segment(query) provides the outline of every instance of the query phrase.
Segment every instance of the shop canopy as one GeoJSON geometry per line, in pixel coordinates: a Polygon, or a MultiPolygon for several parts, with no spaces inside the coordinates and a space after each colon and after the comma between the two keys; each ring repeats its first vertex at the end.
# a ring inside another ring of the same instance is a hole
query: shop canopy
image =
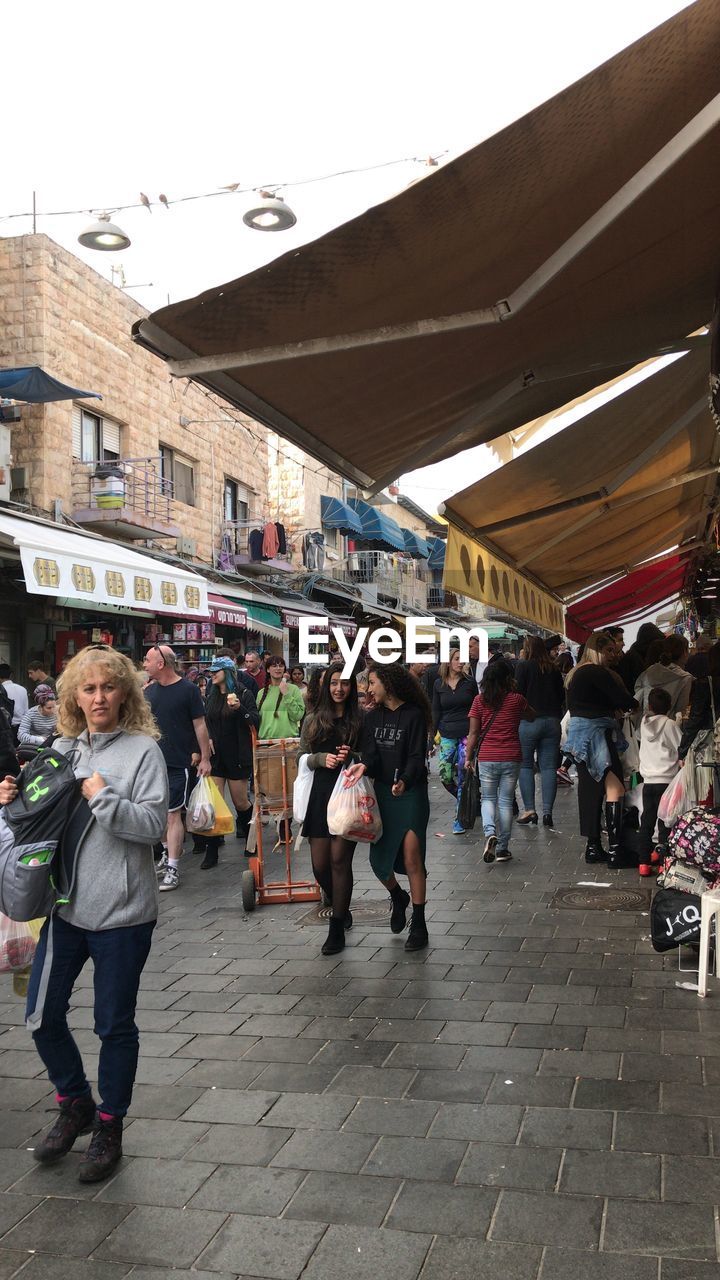
{"type": "Polygon", "coordinates": [[[344,535],[352,537],[362,535],[363,531],[359,516],[345,503],[335,497],[324,495],[320,498],[321,508],[321,522],[323,526],[337,530],[344,535]]]}
{"type": "Polygon", "coordinates": [[[405,543],[402,530],[398,524],[381,510],[370,505],[361,499],[350,499],[349,504],[355,514],[359,517],[362,528],[362,540],[376,544],[378,548],[388,551],[405,551],[405,543]]]}
{"type": "Polygon", "coordinates": [[[206,580],[197,574],[142,554],[119,544],[71,531],[67,527],[1,512],[0,517],[0,545],[19,549],[27,592],[53,598],[70,607],[124,606],[132,611],[163,614],[190,619],[209,617],[206,580]]]}
{"type": "Polygon", "coordinates": [[[412,558],[429,560],[430,554],[430,548],[426,540],[417,533],[406,528],[402,528],[401,532],[403,537],[406,551],[412,558]]]}
{"type": "Polygon", "coordinates": [[[565,634],[579,642],[584,641],[592,631],[642,615],[661,602],[680,593],[689,571],[692,552],[676,553],[656,559],[576,602],[567,612],[565,634]]]}
{"type": "Polygon", "coordinates": [[[236,601],[229,600],[222,596],[210,593],[208,597],[208,606],[211,619],[219,626],[227,626],[239,629],[247,629],[248,621],[246,609],[236,601]]]}
{"type": "Polygon", "coordinates": [[[430,555],[428,563],[430,569],[435,570],[442,570],[444,566],[445,560],[446,544],[444,540],[436,537],[432,537],[428,539],[428,545],[430,549],[430,555]]]}
{"type": "Polygon", "coordinates": [[[720,213],[720,7],[717,0],[699,0],[538,108],[390,200],[247,276],[158,311],[134,325],[135,339],[170,362],[171,373],[197,379],[356,483],[375,491],[409,468],[429,464],[501,435],[573,399],[642,360],[678,343],[710,319],[717,276],[720,213]]]}
{"type": "MultiPolygon", "coordinates": [[[[706,356],[697,348],[490,475],[451,498],[444,507],[448,521],[483,544],[515,571],[528,575],[564,601],[675,546],[703,539],[716,494],[720,441],[708,406],[706,356]]],[[[445,581],[448,588],[474,594],[473,565],[466,565],[470,580],[465,587],[445,581]]]]}
{"type": "Polygon", "coordinates": [[[0,369],[0,397],[28,403],[44,403],[72,399],[102,398],[101,394],[90,391],[81,390],[62,383],[38,366],[9,369],[0,369]]]}

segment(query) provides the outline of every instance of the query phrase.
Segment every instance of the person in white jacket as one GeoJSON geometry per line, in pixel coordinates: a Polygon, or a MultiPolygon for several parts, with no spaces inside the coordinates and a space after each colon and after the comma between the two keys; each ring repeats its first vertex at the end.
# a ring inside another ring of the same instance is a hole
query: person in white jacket
{"type": "Polygon", "coordinates": [[[648,653],[650,662],[647,668],[640,676],[635,685],[634,695],[639,705],[638,714],[644,715],[648,709],[648,696],[652,688],[661,687],[667,690],[671,698],[669,714],[674,717],[678,713],[684,713],[690,702],[693,684],[693,677],[683,669],[690,653],[687,640],[677,635],[672,635],[650,646],[648,653]]]}
{"type": "Polygon", "coordinates": [[[640,829],[640,847],[639,874],[644,877],[652,874],[655,824],[658,820],[658,844],[662,847],[666,841],[667,833],[664,823],[657,819],[659,803],[663,793],[679,770],[679,747],[682,734],[680,727],[669,714],[672,702],[671,694],[667,688],[657,686],[650,689],[647,696],[648,709],[641,722],[639,760],[640,773],[643,779],[643,810],[640,829]]]}

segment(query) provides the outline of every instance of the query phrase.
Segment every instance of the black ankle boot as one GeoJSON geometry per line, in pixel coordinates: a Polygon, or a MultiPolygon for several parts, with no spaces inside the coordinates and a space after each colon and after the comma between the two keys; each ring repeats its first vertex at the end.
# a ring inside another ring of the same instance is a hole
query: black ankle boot
{"type": "Polygon", "coordinates": [[[200,867],[201,870],[211,869],[218,865],[219,849],[220,841],[219,837],[210,837],[207,841],[206,852],[200,867]]]}
{"type": "Polygon", "coordinates": [[[624,852],[622,845],[624,802],[620,801],[606,801],[605,812],[609,850],[607,859],[609,868],[617,869],[623,866],[624,852]]]}
{"type": "Polygon", "coordinates": [[[419,950],[429,945],[429,938],[425,918],[425,904],[413,904],[412,916],[407,940],[404,949],[409,952],[419,950]]]}
{"type": "Polygon", "coordinates": [[[589,839],[586,846],[585,855],[585,863],[599,863],[607,861],[607,853],[602,844],[599,838],[597,839],[589,839]]]}
{"type": "Polygon", "coordinates": [[[391,898],[392,908],[390,922],[391,931],[395,934],[401,933],[405,927],[408,907],[410,903],[410,895],[397,884],[391,891],[391,898]]]}
{"type": "Polygon", "coordinates": [[[81,1097],[63,1099],[59,1104],[59,1116],[49,1131],[40,1141],[36,1142],[33,1152],[35,1160],[44,1164],[49,1164],[63,1157],[72,1147],[78,1137],[91,1131],[96,1117],[96,1104],[90,1093],[81,1097]]]}
{"type": "Polygon", "coordinates": [[[206,853],[207,843],[207,838],[196,835],[193,838],[192,855],[198,855],[206,853]]]}
{"type": "Polygon", "coordinates": [[[321,949],[322,954],[328,956],[336,954],[343,950],[345,946],[345,931],[343,918],[341,919],[331,916],[329,923],[329,930],[327,938],[321,949]]]}
{"type": "Polygon", "coordinates": [[[86,1152],[81,1158],[78,1174],[78,1180],[83,1183],[90,1183],[102,1181],[110,1175],[122,1157],[122,1142],[123,1122],[121,1118],[102,1119],[98,1116],[93,1129],[93,1136],[86,1152]]]}
{"type": "Polygon", "coordinates": [[[236,832],[237,839],[247,839],[253,810],[252,806],[237,813],[236,832]]]}

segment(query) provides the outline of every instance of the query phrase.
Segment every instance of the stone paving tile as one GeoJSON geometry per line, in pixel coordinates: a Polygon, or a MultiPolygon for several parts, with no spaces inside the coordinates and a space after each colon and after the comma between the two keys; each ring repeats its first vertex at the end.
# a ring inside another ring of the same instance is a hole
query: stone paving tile
{"type": "MultiPolygon", "coordinates": [[[[658,1259],[649,1257],[633,1257],[602,1254],[583,1253],[570,1249],[560,1249],[548,1248],[545,1252],[540,1273],[540,1280],[593,1280],[658,1280],[658,1259]]],[[[692,1280],[701,1280],[701,1276],[694,1276],[692,1280]]],[[[663,1280],[667,1279],[663,1270],[663,1280]]]]}
{"type": "Polygon", "coordinates": [[[184,1159],[188,1161],[206,1162],[211,1164],[266,1165],[292,1134],[293,1130],[249,1125],[218,1124],[211,1126],[185,1154],[184,1159]]]}
{"type": "Polygon", "coordinates": [[[628,1200],[608,1200],[603,1246],[605,1251],[612,1252],[669,1255],[674,1258],[716,1260],[714,1214],[711,1206],[686,1203],[644,1203],[628,1200]]]}
{"type": "Polygon", "coordinates": [[[164,1158],[181,1158],[209,1128],[209,1124],[184,1120],[157,1120],[137,1118],[126,1125],[123,1134],[123,1150],[127,1155],[154,1157],[161,1151],[164,1158]]]}
{"type": "Polygon", "coordinates": [[[273,1158],[270,1164],[274,1167],[331,1172],[359,1173],[378,1141],[377,1136],[354,1132],[330,1135],[327,1130],[302,1129],[295,1132],[273,1158]]]}
{"type": "MultiPolygon", "coordinates": [[[[72,1280],[120,1280],[129,1274],[129,1264],[102,1262],[95,1259],[87,1259],[74,1258],[72,1262],[72,1280]]],[[[47,1254],[35,1254],[22,1269],[23,1280],[68,1280],[68,1261],[64,1258],[53,1257],[47,1254]]],[[[0,1251],[0,1279],[5,1280],[16,1273],[17,1269],[27,1258],[27,1254],[5,1255],[9,1261],[13,1256],[16,1261],[8,1266],[7,1270],[3,1269],[3,1253],[0,1251]],[[15,1272],[11,1271],[10,1265],[16,1268],[15,1272]]],[[[134,1272],[134,1280],[152,1280],[152,1277],[143,1277],[134,1272]]],[[[222,1280],[216,1276],[212,1280],[222,1280]]]]}
{"type": "MultiPolygon", "coordinates": [[[[434,1070],[455,1069],[462,1064],[467,1051],[464,1045],[412,1043],[404,1042],[395,1045],[383,1065],[387,1068],[411,1068],[415,1070],[429,1069],[434,1070]]],[[[390,1049],[390,1044],[386,1042],[386,1047],[390,1049]]]]}
{"type": "MultiPolygon", "coordinates": [[[[323,1043],[312,1041],[297,1041],[298,1044],[311,1045],[313,1050],[312,1064],[319,1066],[334,1065],[338,1071],[341,1066],[362,1064],[380,1066],[388,1060],[395,1047],[385,1041],[355,1040],[340,1040],[323,1043]]],[[[407,1063],[397,1063],[399,1067],[407,1063]]]]}
{"type": "Polygon", "coordinates": [[[425,1137],[438,1110],[437,1104],[429,1102],[395,1099],[391,1101],[373,1098],[362,1098],[343,1124],[343,1131],[347,1130],[369,1134],[425,1137]]]}
{"type": "Polygon", "coordinates": [[[303,1280],[336,1280],[338,1272],[338,1258],[342,1258],[342,1269],[345,1280],[377,1280],[377,1275],[384,1274],[390,1258],[393,1280],[414,1280],[421,1268],[432,1238],[428,1235],[398,1231],[379,1230],[368,1227],[352,1227],[330,1226],[303,1274],[303,1280]]]}
{"type": "MultiPolygon", "coordinates": [[[[0,1235],[7,1232],[28,1215],[41,1203],[41,1197],[21,1193],[0,1194],[0,1235]]],[[[3,1234],[3,1248],[23,1248],[23,1245],[11,1245],[3,1234]]]]}
{"type": "MultiPolygon", "coordinates": [[[[497,1188],[501,1187],[553,1191],[556,1185],[562,1154],[560,1150],[502,1145],[484,1142],[471,1142],[457,1177],[458,1184],[474,1184],[497,1188]]],[[[562,1188],[569,1191],[575,1188],[562,1188]]]]}
{"type": "MultiPolygon", "coordinates": [[[[720,1172],[716,1159],[679,1155],[663,1155],[663,1199],[668,1201],[720,1204],[720,1172]]],[[[686,1151],[692,1149],[689,1143],[686,1151]]]]}
{"type": "Polygon", "coordinates": [[[328,1087],[328,1092],[349,1095],[382,1097],[386,1098],[403,1096],[415,1078],[416,1072],[411,1069],[406,1070],[400,1069],[382,1068],[366,1065],[348,1065],[341,1067],[328,1087]]]}
{"type": "Polygon", "coordinates": [[[129,1206],[93,1203],[65,1198],[45,1200],[2,1238],[3,1248],[43,1252],[72,1257],[86,1257],[93,1252],[130,1212],[129,1206]]]}
{"type": "Polygon", "coordinates": [[[599,1199],[555,1195],[551,1196],[522,1191],[504,1190],[501,1195],[490,1233],[492,1239],[528,1243],[563,1245],[577,1249],[597,1249],[600,1235],[603,1201],[599,1199]]]}
{"type": "Polygon", "coordinates": [[[403,1185],[388,1217],[386,1225],[392,1228],[427,1232],[434,1235],[469,1236],[485,1237],[497,1199],[497,1193],[486,1188],[462,1186],[436,1185],[429,1196],[426,1183],[407,1181],[403,1185]]]}
{"type": "Polygon", "coordinates": [[[381,1178],[335,1172],[310,1172],[282,1215],[287,1219],[299,1219],[341,1225],[381,1226],[402,1184],[401,1179],[381,1178]]]}
{"type": "MultiPolygon", "coordinates": [[[[255,1166],[226,1164],[211,1173],[189,1201],[190,1208],[221,1210],[235,1214],[253,1214],[278,1218],[305,1178],[305,1172],[255,1166]]],[[[195,1171],[201,1169],[200,1164],[194,1164],[195,1171]]]]}
{"type": "Polygon", "coordinates": [[[231,1123],[236,1124],[255,1123],[262,1118],[275,1102],[278,1096],[277,1092],[245,1092],[240,1089],[217,1089],[206,1089],[202,1096],[183,1114],[183,1122],[231,1123]]]}
{"type": "Polygon", "coordinates": [[[338,1130],[358,1102],[358,1097],[301,1094],[289,1092],[280,1097],[263,1117],[262,1124],[270,1126],[287,1126],[299,1129],[317,1129],[338,1130]]]}
{"type": "Polygon", "coordinates": [[[622,1152],[608,1152],[568,1150],[564,1161],[559,1191],[575,1194],[597,1195],[642,1200],[659,1200],[661,1184],[660,1156],[622,1152]]]}
{"type": "Polygon", "coordinates": [[[500,1280],[536,1280],[542,1255],[541,1247],[487,1242],[470,1239],[449,1240],[439,1235],[434,1242],[422,1273],[423,1280],[500,1280]]]}
{"type": "MultiPolygon", "coordinates": [[[[131,1210],[124,1219],[96,1250],[96,1256],[102,1259],[160,1266],[165,1266],[170,1258],[177,1267],[189,1267],[219,1230],[225,1219],[223,1212],[199,1211],[186,1209],[139,1206],[131,1210]]],[[[93,1204],[90,1208],[100,1207],[108,1210],[116,1206],[97,1206],[93,1204]]],[[[127,1205],[122,1211],[127,1214],[127,1205]]]]}
{"type": "Polygon", "coordinates": [[[15,1183],[29,1170],[36,1166],[31,1153],[25,1151],[8,1148],[1,1148],[0,1153],[0,1192],[4,1191],[15,1183]]]}
{"type": "Polygon", "coordinates": [[[623,1150],[675,1154],[681,1156],[691,1152],[700,1157],[709,1155],[709,1126],[707,1118],[692,1116],[656,1115],[618,1112],[616,1120],[614,1144],[616,1150],[623,1150]]]}
{"type": "Polygon", "coordinates": [[[363,1173],[418,1179],[437,1182],[452,1182],[456,1175],[467,1148],[467,1143],[461,1140],[443,1139],[424,1140],[416,1137],[394,1136],[383,1136],[379,1140],[363,1169],[363,1173]]]}
{"type": "Polygon", "coordinates": [[[180,1160],[136,1158],[124,1161],[117,1176],[107,1185],[92,1188],[99,1201],[128,1205],[139,1204],[183,1208],[208,1177],[211,1170],[199,1163],[190,1164],[180,1160]]]}

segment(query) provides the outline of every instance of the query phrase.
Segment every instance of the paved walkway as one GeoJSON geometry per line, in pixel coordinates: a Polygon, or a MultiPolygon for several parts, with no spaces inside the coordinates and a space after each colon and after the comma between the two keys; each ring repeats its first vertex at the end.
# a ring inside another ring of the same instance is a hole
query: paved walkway
{"type": "MultiPolygon", "coordinates": [[[[22,1273],[29,1280],[160,1280],[170,1267],[197,1280],[262,1277],[272,1280],[416,1280],[708,1280],[719,1276],[717,1214],[720,1168],[712,1157],[720,1141],[720,992],[702,1005],[694,993],[677,989],[677,956],[663,961],[648,948],[646,916],[551,909],[554,891],[590,877],[580,859],[573,791],[558,798],[558,832],[515,829],[513,864],[483,866],[477,837],[433,836],[449,830],[448,803],[434,777],[429,847],[431,949],[409,957],[387,928],[356,923],[343,956],[325,960],[318,954],[325,930],[302,922],[307,907],[267,907],[246,918],[239,902],[236,854],[228,844],[218,871],[204,874],[189,855],[181,891],[166,896],[141,996],[142,1057],[122,1167],[100,1190],[76,1183],[76,1155],[51,1170],[35,1166],[30,1152],[52,1099],[6,978],[0,991],[0,1280],[22,1273]]],[[[89,972],[77,990],[71,1019],[91,1069],[96,1067],[89,972]]],[[[356,903],[380,897],[360,851],[356,903]]],[[[637,875],[623,872],[622,883],[636,888],[637,875]]]]}

